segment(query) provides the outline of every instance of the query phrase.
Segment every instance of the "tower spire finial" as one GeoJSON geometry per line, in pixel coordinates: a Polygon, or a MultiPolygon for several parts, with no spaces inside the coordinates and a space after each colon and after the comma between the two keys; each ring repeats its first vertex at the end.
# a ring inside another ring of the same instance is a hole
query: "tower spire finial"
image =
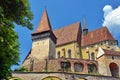
{"type": "Polygon", "coordinates": [[[84,21],[84,29],[87,29],[86,20],[85,18],[84,21]]]}
{"type": "Polygon", "coordinates": [[[85,36],[88,32],[88,29],[86,24],[86,20],[84,18],[84,22],[83,33],[85,36]]]}

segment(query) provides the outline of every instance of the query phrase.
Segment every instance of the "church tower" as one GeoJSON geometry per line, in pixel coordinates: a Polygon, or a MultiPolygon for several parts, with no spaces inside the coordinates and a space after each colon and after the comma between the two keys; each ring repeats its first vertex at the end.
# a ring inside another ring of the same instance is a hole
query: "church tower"
{"type": "Polygon", "coordinates": [[[56,38],[52,31],[52,30],[48,16],[47,12],[45,9],[44,12],[42,16],[41,20],[35,32],[33,33],[32,34],[32,42],[33,40],[32,49],[32,53],[37,54],[36,58],[37,57],[38,57],[39,54],[39,59],[51,59],[55,58],[55,48],[56,38]]]}
{"type": "Polygon", "coordinates": [[[47,12],[45,9],[44,12],[42,16],[41,20],[35,32],[32,33],[32,48],[31,50],[25,59],[22,66],[26,67],[29,71],[42,71],[46,69],[47,67],[47,61],[51,59],[54,59],[55,57],[55,50],[56,42],[56,38],[52,30],[48,16],[47,12]]]}
{"type": "Polygon", "coordinates": [[[88,32],[87,25],[86,24],[86,20],[84,18],[84,26],[83,31],[83,35],[86,35],[88,32]]]}

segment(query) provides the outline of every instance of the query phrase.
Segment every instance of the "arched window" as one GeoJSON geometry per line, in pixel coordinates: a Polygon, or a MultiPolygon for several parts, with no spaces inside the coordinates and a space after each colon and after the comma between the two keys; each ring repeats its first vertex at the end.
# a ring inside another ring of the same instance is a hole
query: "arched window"
{"type": "Polygon", "coordinates": [[[23,79],[16,77],[12,77],[14,78],[10,78],[9,80],[21,80],[23,79]]]}
{"type": "Polygon", "coordinates": [[[60,58],[60,51],[58,51],[57,56],[57,58],[60,58]]]}
{"type": "Polygon", "coordinates": [[[119,75],[119,68],[117,64],[115,63],[111,63],[109,66],[111,72],[111,76],[116,77],[120,76],[119,75]]]}
{"type": "Polygon", "coordinates": [[[92,64],[87,64],[88,69],[88,73],[97,73],[97,67],[94,63],[92,64]]]}
{"type": "Polygon", "coordinates": [[[68,53],[68,58],[71,58],[71,50],[69,48],[68,53]]]}
{"type": "Polygon", "coordinates": [[[71,69],[71,65],[69,61],[64,61],[66,62],[61,62],[61,68],[63,72],[66,71],[70,71],[71,69]]]}
{"type": "Polygon", "coordinates": [[[75,63],[74,66],[74,71],[77,72],[82,72],[83,70],[83,64],[81,63],[75,63]]]}
{"type": "Polygon", "coordinates": [[[93,51],[91,54],[91,60],[95,60],[95,53],[93,51]]]}
{"type": "Polygon", "coordinates": [[[42,79],[43,80],[63,80],[58,77],[54,76],[53,76],[49,76],[42,79]]]}

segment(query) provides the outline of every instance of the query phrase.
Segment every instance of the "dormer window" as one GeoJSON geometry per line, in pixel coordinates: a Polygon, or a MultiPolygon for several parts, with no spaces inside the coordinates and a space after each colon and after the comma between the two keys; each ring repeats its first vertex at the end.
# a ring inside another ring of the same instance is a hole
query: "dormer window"
{"type": "Polygon", "coordinates": [[[86,47],[86,50],[89,50],[89,47],[86,47]]]}
{"type": "Polygon", "coordinates": [[[95,45],[95,48],[98,48],[98,45],[95,45]]]}
{"type": "Polygon", "coordinates": [[[106,41],[106,45],[108,45],[108,41],[106,41]]]}

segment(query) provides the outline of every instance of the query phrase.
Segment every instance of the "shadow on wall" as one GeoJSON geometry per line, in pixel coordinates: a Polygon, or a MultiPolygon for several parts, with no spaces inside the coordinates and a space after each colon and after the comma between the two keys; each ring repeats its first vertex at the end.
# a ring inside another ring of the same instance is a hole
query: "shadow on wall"
{"type": "Polygon", "coordinates": [[[41,80],[63,80],[59,78],[54,76],[49,76],[43,79],[41,80]]]}
{"type": "Polygon", "coordinates": [[[14,77],[15,78],[11,78],[8,80],[22,80],[22,79],[14,77]]]}

